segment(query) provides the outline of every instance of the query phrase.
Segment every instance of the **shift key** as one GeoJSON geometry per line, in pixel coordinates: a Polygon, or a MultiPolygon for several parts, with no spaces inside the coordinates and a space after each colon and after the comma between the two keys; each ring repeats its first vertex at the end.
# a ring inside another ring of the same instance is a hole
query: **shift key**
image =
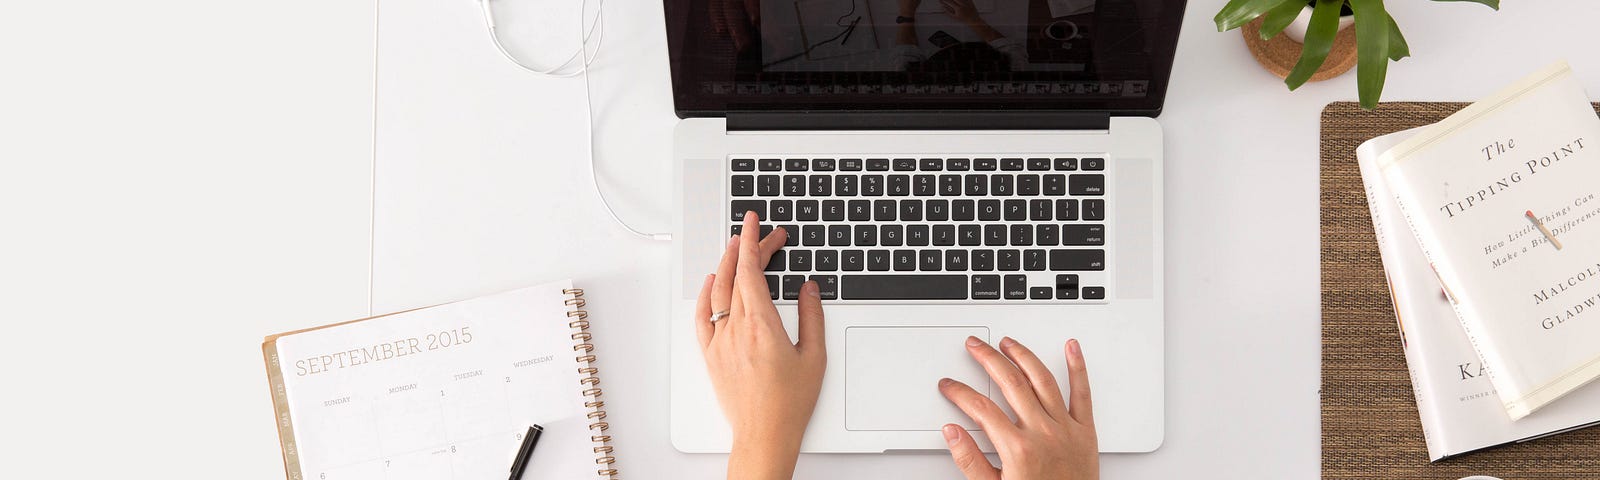
{"type": "Polygon", "coordinates": [[[1105,251],[1098,249],[1088,250],[1057,249],[1049,251],[1049,266],[1051,271],[1100,271],[1105,270],[1105,251]]]}

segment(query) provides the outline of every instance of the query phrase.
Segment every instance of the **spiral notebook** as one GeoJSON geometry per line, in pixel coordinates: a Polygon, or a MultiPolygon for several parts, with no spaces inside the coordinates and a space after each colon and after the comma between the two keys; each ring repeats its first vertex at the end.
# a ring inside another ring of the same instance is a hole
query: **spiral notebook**
{"type": "Polygon", "coordinates": [[[608,430],[583,292],[564,281],[467,300],[271,336],[263,345],[287,477],[291,480],[395,479],[505,479],[528,426],[536,424],[545,427],[524,478],[613,479],[617,476],[608,430]]]}

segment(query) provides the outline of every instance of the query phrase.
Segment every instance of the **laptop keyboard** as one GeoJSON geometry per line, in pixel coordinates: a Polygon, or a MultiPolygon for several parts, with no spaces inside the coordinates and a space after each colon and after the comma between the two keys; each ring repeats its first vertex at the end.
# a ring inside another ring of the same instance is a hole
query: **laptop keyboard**
{"type": "Polygon", "coordinates": [[[787,245],[773,256],[766,270],[766,281],[773,300],[795,300],[804,281],[817,280],[824,300],[868,300],[1040,302],[1093,302],[1106,300],[1106,179],[1108,164],[1103,156],[1003,158],[758,158],[730,156],[730,234],[741,234],[745,211],[755,211],[762,220],[762,237],[781,225],[789,234],[787,245]]]}

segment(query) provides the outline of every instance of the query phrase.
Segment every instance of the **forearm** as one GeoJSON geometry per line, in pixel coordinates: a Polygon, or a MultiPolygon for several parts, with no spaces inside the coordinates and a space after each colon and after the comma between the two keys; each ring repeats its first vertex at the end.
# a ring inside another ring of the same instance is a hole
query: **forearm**
{"type": "Polygon", "coordinates": [[[792,478],[799,452],[799,439],[747,438],[735,438],[729,460],[727,474],[728,480],[787,480],[792,478]]]}

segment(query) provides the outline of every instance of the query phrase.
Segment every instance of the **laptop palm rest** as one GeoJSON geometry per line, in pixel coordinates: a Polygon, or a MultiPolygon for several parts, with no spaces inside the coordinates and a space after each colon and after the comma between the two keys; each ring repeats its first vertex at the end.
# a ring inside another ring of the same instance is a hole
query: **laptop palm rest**
{"type": "Polygon", "coordinates": [[[857,431],[938,431],[944,424],[955,423],[973,431],[977,425],[940,394],[937,387],[940,379],[947,377],[965,383],[986,396],[990,393],[990,381],[980,365],[966,351],[964,344],[969,335],[989,341],[989,330],[985,327],[851,327],[846,329],[846,406],[846,429],[857,431]]]}

